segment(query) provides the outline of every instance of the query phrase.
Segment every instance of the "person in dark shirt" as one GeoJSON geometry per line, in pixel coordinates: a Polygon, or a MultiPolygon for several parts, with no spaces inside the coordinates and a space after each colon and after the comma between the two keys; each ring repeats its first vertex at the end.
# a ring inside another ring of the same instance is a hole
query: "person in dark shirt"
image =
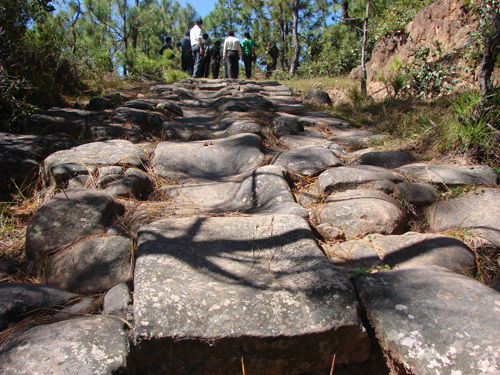
{"type": "Polygon", "coordinates": [[[165,39],[165,43],[162,46],[159,52],[160,55],[163,55],[163,53],[166,49],[170,49],[173,50],[172,38],[169,36],[168,35],[165,39]]]}
{"type": "Polygon", "coordinates": [[[210,48],[210,41],[208,33],[204,33],[202,43],[204,51],[206,51],[202,58],[202,70],[201,77],[203,77],[208,78],[210,69],[210,57],[208,52],[210,48]]]}
{"type": "Polygon", "coordinates": [[[221,41],[217,40],[211,48],[209,54],[210,52],[210,60],[212,68],[212,78],[214,79],[218,79],[220,70],[221,56],[220,48],[221,46],[221,41]]]}
{"type": "Polygon", "coordinates": [[[180,43],[181,45],[181,65],[182,71],[188,72],[188,73],[191,77],[193,73],[193,59],[191,47],[190,35],[190,31],[187,31],[182,39],[180,43]]]}
{"type": "Polygon", "coordinates": [[[266,76],[268,79],[276,69],[277,65],[277,60],[279,56],[279,50],[274,42],[269,42],[268,47],[266,51],[266,55],[268,56],[266,76]]]}

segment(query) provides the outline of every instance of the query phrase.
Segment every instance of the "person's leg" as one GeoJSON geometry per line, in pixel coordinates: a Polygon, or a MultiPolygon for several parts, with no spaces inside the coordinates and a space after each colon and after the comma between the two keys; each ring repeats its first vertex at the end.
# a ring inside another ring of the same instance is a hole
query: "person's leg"
{"type": "Polygon", "coordinates": [[[187,58],[187,63],[188,67],[187,71],[190,76],[194,75],[193,74],[193,69],[194,67],[193,62],[193,58],[191,53],[187,58]]]}
{"type": "Polygon", "coordinates": [[[196,78],[200,77],[201,69],[202,69],[201,64],[202,57],[200,54],[200,45],[196,45],[192,47],[193,57],[194,62],[192,78],[196,78]]]}
{"type": "Polygon", "coordinates": [[[235,53],[234,60],[234,72],[233,77],[234,79],[238,79],[239,75],[239,58],[237,53],[235,53]]]}
{"type": "Polygon", "coordinates": [[[207,78],[209,77],[210,67],[210,58],[207,56],[205,56],[204,61],[204,77],[207,78]]]}
{"type": "Polygon", "coordinates": [[[238,59],[238,53],[235,51],[229,51],[228,54],[228,60],[229,64],[228,68],[229,78],[236,79],[238,78],[238,73],[239,69],[238,64],[239,60],[238,59]]]}
{"type": "Polygon", "coordinates": [[[224,60],[224,78],[228,78],[229,77],[228,68],[228,63],[229,65],[228,60],[229,60],[227,56],[224,60]]]}
{"type": "Polygon", "coordinates": [[[252,60],[252,56],[244,53],[243,58],[245,69],[245,71],[247,79],[250,79],[251,75],[251,68],[252,60]]]}
{"type": "Polygon", "coordinates": [[[220,61],[216,60],[213,60],[212,63],[212,78],[217,79],[218,79],[220,68],[220,61]]]}
{"type": "Polygon", "coordinates": [[[183,54],[181,57],[181,70],[185,72],[189,70],[188,69],[187,57],[183,54]]]}

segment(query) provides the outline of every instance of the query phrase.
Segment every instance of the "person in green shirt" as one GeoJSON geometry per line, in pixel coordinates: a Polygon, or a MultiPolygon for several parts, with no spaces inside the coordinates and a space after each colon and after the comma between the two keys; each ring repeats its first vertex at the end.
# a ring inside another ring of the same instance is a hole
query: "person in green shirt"
{"type": "Polygon", "coordinates": [[[241,44],[241,46],[246,75],[247,79],[250,79],[251,75],[251,71],[252,61],[253,60],[255,55],[254,51],[254,47],[257,47],[256,43],[252,40],[250,35],[248,31],[244,33],[244,38],[241,44]]]}

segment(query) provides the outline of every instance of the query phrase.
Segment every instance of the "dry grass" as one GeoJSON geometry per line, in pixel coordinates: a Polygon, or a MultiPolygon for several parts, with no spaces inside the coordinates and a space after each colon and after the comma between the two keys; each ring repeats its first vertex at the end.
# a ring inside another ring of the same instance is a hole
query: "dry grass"
{"type": "Polygon", "coordinates": [[[467,244],[474,252],[476,260],[477,270],[476,279],[486,285],[491,286],[496,282],[500,281],[500,266],[499,262],[500,254],[497,249],[490,246],[481,238],[475,234],[469,229],[455,228],[446,231],[442,234],[457,238],[467,244]]]}
{"type": "MultiPolygon", "coordinates": [[[[47,198],[48,192],[36,187],[29,196],[25,196],[20,189],[10,202],[0,202],[0,260],[5,259],[13,259],[17,261],[24,261],[24,240],[27,226],[32,216],[39,208],[47,198]]],[[[41,186],[40,182],[37,186],[41,186]]]]}
{"type": "Polygon", "coordinates": [[[13,334],[30,328],[35,326],[53,323],[74,318],[80,316],[91,316],[97,313],[101,310],[104,297],[103,293],[94,295],[78,297],[55,305],[41,307],[25,313],[23,319],[11,325],[7,328],[0,332],[0,344],[13,334]],[[79,313],[74,314],[72,313],[55,315],[74,304],[79,302],[87,298],[94,298],[93,303],[87,308],[79,313]]]}

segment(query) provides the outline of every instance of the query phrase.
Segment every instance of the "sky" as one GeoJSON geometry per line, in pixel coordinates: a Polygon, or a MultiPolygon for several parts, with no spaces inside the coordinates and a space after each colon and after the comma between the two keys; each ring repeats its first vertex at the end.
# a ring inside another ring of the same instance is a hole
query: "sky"
{"type": "Polygon", "coordinates": [[[203,17],[207,16],[214,8],[216,1],[217,0],[179,0],[179,2],[182,6],[186,6],[189,2],[192,5],[200,16],[203,17]]]}

